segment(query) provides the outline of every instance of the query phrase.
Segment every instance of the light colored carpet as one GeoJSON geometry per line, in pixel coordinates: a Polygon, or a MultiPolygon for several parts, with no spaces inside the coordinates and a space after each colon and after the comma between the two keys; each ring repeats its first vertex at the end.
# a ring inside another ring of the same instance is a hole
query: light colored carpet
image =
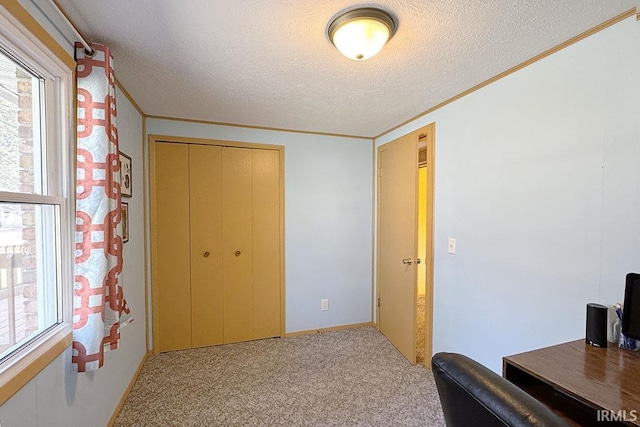
{"type": "Polygon", "coordinates": [[[146,362],[114,425],[116,426],[445,426],[432,372],[421,365],[411,365],[382,334],[371,326],[334,332],[280,339],[271,339],[167,353],[152,357],[146,362]]]}
{"type": "Polygon", "coordinates": [[[418,296],[417,303],[417,317],[416,315],[417,322],[416,335],[417,333],[416,342],[416,359],[418,363],[422,363],[425,359],[425,331],[426,327],[425,322],[425,296],[418,296]]]}

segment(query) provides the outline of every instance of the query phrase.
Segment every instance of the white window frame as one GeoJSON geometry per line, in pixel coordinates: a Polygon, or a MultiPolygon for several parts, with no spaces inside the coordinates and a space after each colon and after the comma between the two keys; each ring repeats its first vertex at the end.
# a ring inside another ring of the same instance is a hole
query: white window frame
{"type": "Polygon", "coordinates": [[[44,106],[46,117],[44,133],[46,140],[42,161],[46,163],[47,176],[43,180],[47,195],[0,192],[0,202],[39,203],[55,204],[59,206],[60,228],[57,232],[58,236],[57,255],[58,306],[59,310],[58,323],[21,348],[0,364],[0,405],[7,400],[65,350],[72,342],[75,222],[75,150],[73,139],[75,116],[72,112],[74,93],[74,77],[72,69],[4,8],[0,6],[0,45],[8,52],[45,79],[44,106]]]}

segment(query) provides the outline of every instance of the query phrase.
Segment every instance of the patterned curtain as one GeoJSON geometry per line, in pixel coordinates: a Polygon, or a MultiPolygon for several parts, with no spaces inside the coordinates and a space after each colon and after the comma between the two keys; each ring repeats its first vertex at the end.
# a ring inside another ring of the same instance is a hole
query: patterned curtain
{"type": "Polygon", "coordinates": [[[74,305],[73,320],[74,337],[72,356],[72,362],[77,365],[78,372],[92,371],[101,367],[104,361],[104,351],[117,349],[120,337],[120,326],[127,323],[129,312],[119,280],[122,269],[122,239],[119,146],[116,126],[115,79],[112,65],[113,59],[107,46],[91,45],[96,52],[94,56],[87,55],[79,43],[76,47],[77,71],[77,184],[74,305]]]}

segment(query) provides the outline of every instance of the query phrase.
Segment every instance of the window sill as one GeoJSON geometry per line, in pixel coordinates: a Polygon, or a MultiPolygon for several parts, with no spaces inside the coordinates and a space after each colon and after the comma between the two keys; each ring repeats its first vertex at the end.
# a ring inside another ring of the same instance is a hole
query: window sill
{"type": "Polygon", "coordinates": [[[0,375],[0,405],[2,405],[41,371],[61,354],[72,342],[72,333],[70,324],[61,324],[56,327],[22,350],[11,359],[5,362],[7,366],[2,368],[0,375]]]}

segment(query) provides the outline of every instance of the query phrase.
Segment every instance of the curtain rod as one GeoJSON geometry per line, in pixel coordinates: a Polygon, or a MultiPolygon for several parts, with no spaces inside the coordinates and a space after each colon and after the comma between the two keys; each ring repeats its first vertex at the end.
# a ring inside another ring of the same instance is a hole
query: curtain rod
{"type": "Polygon", "coordinates": [[[84,47],[87,55],[91,56],[95,55],[96,51],[91,47],[86,39],[79,31],[75,25],[70,20],[62,9],[58,4],[56,0],[50,0],[50,1],[54,8],[58,13],[59,15],[68,26],[68,27],[72,29],[76,37],[81,43],[84,47]]]}

